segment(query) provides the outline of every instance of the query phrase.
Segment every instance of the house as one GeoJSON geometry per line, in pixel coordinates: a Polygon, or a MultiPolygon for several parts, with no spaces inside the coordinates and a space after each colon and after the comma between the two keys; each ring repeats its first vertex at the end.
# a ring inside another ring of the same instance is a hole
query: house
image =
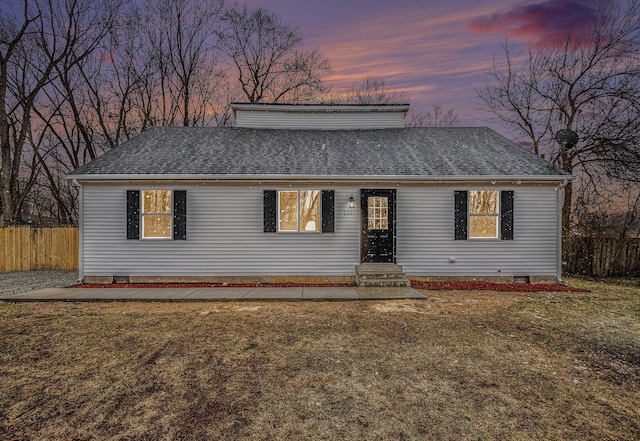
{"type": "Polygon", "coordinates": [[[358,264],[378,262],[377,268],[402,268],[407,277],[422,280],[442,279],[547,282],[561,282],[561,190],[572,177],[487,127],[441,128],[404,128],[404,119],[409,105],[311,105],[233,104],[238,127],[153,127],[72,172],[68,177],[80,186],[80,278],[86,282],[142,281],[283,282],[336,283],[354,281],[358,264]]]}

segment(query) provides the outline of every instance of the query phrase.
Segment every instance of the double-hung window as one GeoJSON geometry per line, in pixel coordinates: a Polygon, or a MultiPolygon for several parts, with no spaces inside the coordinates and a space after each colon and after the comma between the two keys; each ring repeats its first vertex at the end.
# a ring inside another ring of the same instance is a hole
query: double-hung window
{"type": "Polygon", "coordinates": [[[498,238],[499,220],[499,196],[500,192],[496,190],[471,190],[469,193],[469,238],[473,239],[498,238]]]}
{"type": "Polygon", "coordinates": [[[454,240],[485,239],[514,240],[514,190],[462,190],[454,192],[454,240]]]}
{"type": "Polygon", "coordinates": [[[283,190],[278,192],[278,231],[283,232],[321,232],[321,194],[320,190],[283,190]]]}
{"type": "Polygon", "coordinates": [[[268,233],[308,232],[325,233],[335,233],[334,211],[335,203],[335,190],[313,190],[309,189],[299,190],[274,190],[263,190],[264,227],[263,232],[268,233]]]}
{"type": "Polygon", "coordinates": [[[186,190],[179,190],[162,189],[158,190],[127,190],[126,194],[127,202],[127,225],[126,229],[127,239],[136,240],[141,239],[161,239],[186,240],[187,229],[186,190]]]}
{"type": "Polygon", "coordinates": [[[142,222],[142,237],[146,239],[170,239],[172,236],[172,194],[171,190],[141,190],[142,204],[141,218],[142,222]]]}

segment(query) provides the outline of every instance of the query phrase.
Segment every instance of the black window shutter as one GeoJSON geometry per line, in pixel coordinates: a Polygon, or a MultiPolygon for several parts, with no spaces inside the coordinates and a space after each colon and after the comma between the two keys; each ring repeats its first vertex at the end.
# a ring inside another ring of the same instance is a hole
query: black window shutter
{"type": "Polygon", "coordinates": [[[468,195],[467,191],[455,191],[455,221],[454,226],[455,236],[455,240],[467,240],[468,234],[468,205],[467,201],[468,195]]]}
{"type": "Polygon", "coordinates": [[[277,232],[277,194],[276,190],[264,190],[264,201],[263,205],[264,209],[264,233],[273,233],[277,232]]]}
{"type": "Polygon", "coordinates": [[[514,191],[501,191],[501,240],[514,240],[514,191]]]}
{"type": "Polygon", "coordinates": [[[173,193],[173,240],[186,240],[186,202],[187,194],[186,190],[175,190],[173,193]]]}
{"type": "Polygon", "coordinates": [[[127,239],[139,240],[140,236],[140,190],[127,190],[127,239]]]}
{"type": "Polygon", "coordinates": [[[335,229],[334,215],[335,199],[335,194],[334,190],[322,190],[322,231],[324,233],[333,233],[335,229]]]}

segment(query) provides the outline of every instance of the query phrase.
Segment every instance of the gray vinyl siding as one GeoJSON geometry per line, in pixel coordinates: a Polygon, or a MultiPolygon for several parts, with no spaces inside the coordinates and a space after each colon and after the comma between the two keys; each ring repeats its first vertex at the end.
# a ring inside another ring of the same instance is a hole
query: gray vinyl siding
{"type": "Polygon", "coordinates": [[[397,195],[397,263],[403,266],[408,275],[421,276],[516,276],[520,275],[541,276],[558,276],[558,191],[554,188],[546,187],[526,188],[520,187],[510,188],[500,187],[499,190],[514,190],[514,240],[454,240],[454,191],[466,188],[446,189],[400,189],[397,195]]]}
{"type": "Polygon", "coordinates": [[[329,113],[307,113],[283,112],[237,111],[236,120],[237,127],[250,128],[283,129],[321,129],[325,130],[358,129],[399,128],[404,128],[404,113],[398,112],[375,112],[329,113]]]}
{"type": "MultiPolygon", "coordinates": [[[[335,188],[335,233],[263,233],[263,190],[278,188],[274,186],[227,187],[210,185],[186,186],[125,186],[85,184],[82,193],[81,276],[220,276],[303,275],[352,276],[360,257],[359,235],[360,221],[359,209],[347,210],[349,196],[359,197],[359,188],[335,188]],[[139,189],[167,188],[187,190],[187,240],[126,240],[126,189],[139,189]]],[[[551,187],[518,187],[499,190],[514,190],[514,221],[515,239],[511,241],[491,240],[454,241],[454,191],[466,188],[416,188],[398,187],[397,192],[397,261],[409,276],[504,276],[523,275],[558,276],[558,191],[551,187]]]]}
{"type": "Polygon", "coordinates": [[[182,241],[158,240],[126,240],[126,190],[137,187],[124,187],[85,185],[83,193],[84,222],[82,276],[136,275],[141,276],[226,276],[279,275],[317,275],[352,276],[359,257],[358,215],[345,215],[346,204],[353,190],[336,189],[335,233],[263,233],[263,188],[187,187],[150,186],[140,187],[145,189],[160,188],[187,189],[187,239],[182,241]]]}

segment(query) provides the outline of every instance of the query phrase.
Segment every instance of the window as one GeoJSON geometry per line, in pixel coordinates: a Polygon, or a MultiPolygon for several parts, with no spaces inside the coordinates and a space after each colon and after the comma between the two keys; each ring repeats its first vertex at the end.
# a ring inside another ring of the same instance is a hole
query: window
{"type": "Polygon", "coordinates": [[[281,190],[263,190],[263,208],[264,212],[263,223],[263,232],[268,233],[295,231],[312,231],[326,233],[335,233],[335,214],[335,190],[325,190],[319,191],[321,201],[318,201],[318,190],[281,190]]]}
{"type": "Polygon", "coordinates": [[[159,239],[187,240],[187,194],[186,190],[126,190],[126,235],[128,240],[137,240],[141,237],[152,239],[159,239]]]}
{"type": "Polygon", "coordinates": [[[369,196],[367,201],[368,213],[368,230],[388,230],[388,197],[369,196]]]}
{"type": "Polygon", "coordinates": [[[278,191],[278,231],[287,232],[321,232],[320,199],[321,192],[318,190],[288,190],[284,191],[278,191]]]}
{"type": "Polygon", "coordinates": [[[172,194],[171,190],[144,190],[141,192],[142,202],[142,210],[141,214],[142,220],[142,238],[165,238],[170,239],[172,236],[172,194]]]}
{"type": "Polygon", "coordinates": [[[498,205],[499,192],[494,190],[473,190],[469,192],[469,238],[498,238],[498,222],[499,218],[498,205]]]}
{"type": "Polygon", "coordinates": [[[454,191],[454,236],[455,240],[498,238],[502,240],[514,240],[514,191],[482,190],[454,191]]]}

